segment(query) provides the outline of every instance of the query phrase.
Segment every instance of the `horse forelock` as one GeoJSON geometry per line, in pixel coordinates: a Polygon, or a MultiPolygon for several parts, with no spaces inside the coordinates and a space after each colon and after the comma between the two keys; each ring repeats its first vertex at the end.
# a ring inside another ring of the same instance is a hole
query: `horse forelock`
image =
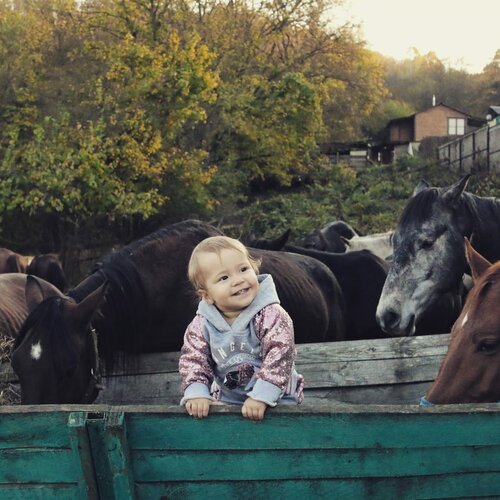
{"type": "Polygon", "coordinates": [[[500,262],[496,262],[484,272],[475,284],[473,288],[469,292],[470,299],[468,296],[470,301],[480,300],[484,300],[484,297],[492,286],[500,282],[500,262]]]}
{"type": "Polygon", "coordinates": [[[420,192],[410,199],[403,211],[398,224],[399,231],[412,227],[419,226],[430,218],[432,214],[434,204],[440,194],[438,188],[429,188],[420,192]]]}
{"type": "Polygon", "coordinates": [[[14,343],[14,350],[24,343],[30,343],[33,345],[39,343],[43,343],[43,357],[48,352],[51,356],[51,360],[56,374],[58,378],[62,378],[68,370],[74,369],[78,363],[78,354],[70,342],[66,326],[61,313],[62,301],[67,299],[54,296],[46,299],[39,304],[27,317],[14,343]]]}

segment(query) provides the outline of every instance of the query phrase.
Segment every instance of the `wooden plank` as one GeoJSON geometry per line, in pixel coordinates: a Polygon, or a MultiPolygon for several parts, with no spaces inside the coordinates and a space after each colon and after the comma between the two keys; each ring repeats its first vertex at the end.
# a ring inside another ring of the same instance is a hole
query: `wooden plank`
{"type": "MultiPolygon", "coordinates": [[[[446,352],[449,341],[449,334],[439,334],[426,336],[350,341],[323,343],[301,344],[297,345],[297,366],[301,367],[308,364],[365,361],[393,359],[403,359],[415,357],[436,357],[441,359],[446,352]]],[[[179,352],[166,352],[164,353],[153,353],[142,355],[128,363],[125,367],[118,366],[113,375],[151,374],[156,373],[178,373],[179,352]]],[[[0,374],[6,377],[6,381],[18,380],[9,364],[2,364],[0,368],[0,374]]]]}
{"type": "Polygon", "coordinates": [[[67,425],[72,449],[79,470],[78,477],[79,497],[93,500],[98,498],[98,493],[91,448],[86,426],[87,412],[73,412],[69,414],[67,425]]]}
{"type": "Polygon", "coordinates": [[[19,407],[0,406],[1,425],[0,426],[0,450],[22,447],[27,448],[42,448],[49,447],[53,449],[69,449],[71,446],[66,426],[67,420],[67,415],[59,412],[40,412],[27,411],[22,413],[12,412],[12,408],[17,408],[19,407]]]}
{"type": "Polygon", "coordinates": [[[500,464],[492,464],[493,459],[500,456],[500,446],[495,447],[443,447],[382,449],[374,448],[363,449],[281,450],[234,450],[168,452],[140,451],[132,453],[134,473],[137,480],[144,482],[183,481],[235,481],[243,477],[249,481],[278,481],[299,479],[305,477],[312,479],[330,478],[387,477],[389,470],[391,477],[407,477],[455,474],[462,472],[500,472],[500,464]]]}
{"type": "Polygon", "coordinates": [[[104,429],[105,439],[107,447],[107,454],[110,466],[111,479],[113,486],[113,491],[115,499],[124,499],[135,500],[135,495],[131,463],[129,455],[129,449],[126,434],[124,412],[114,412],[109,414],[106,420],[104,429]]]}
{"type": "Polygon", "coordinates": [[[359,499],[382,500],[392,499],[405,500],[413,500],[417,498],[439,499],[446,498],[471,498],[478,499],[482,497],[497,498],[500,494],[500,473],[462,473],[443,476],[390,478],[356,478],[322,479],[312,480],[307,478],[285,481],[251,481],[211,482],[207,481],[191,482],[138,483],[137,488],[139,498],[168,498],[174,500],[237,498],[243,500],[253,500],[257,498],[283,498],[289,500],[320,499],[359,499]]]}
{"type": "Polygon", "coordinates": [[[19,447],[20,448],[0,449],[0,483],[11,483],[15,482],[24,483],[71,483],[78,484],[78,470],[73,459],[71,450],[64,449],[19,447]]]}
{"type": "Polygon", "coordinates": [[[126,412],[129,445],[134,450],[191,450],[263,449],[267,450],[286,449],[361,448],[433,447],[438,446],[500,446],[500,407],[491,412],[484,413],[470,410],[464,413],[438,413],[416,406],[406,406],[404,411],[391,413],[387,406],[379,406],[387,411],[370,412],[372,405],[364,405],[364,411],[355,411],[356,405],[325,405],[331,412],[318,413],[318,407],[310,405],[299,407],[284,407],[278,412],[279,407],[267,411],[264,423],[255,424],[242,418],[236,406],[231,413],[221,411],[221,407],[213,407],[211,417],[201,421],[186,417],[186,413],[163,413],[126,412]],[[239,439],[240,435],[253,435],[250,440],[239,439]]]}
{"type": "MultiPolygon", "coordinates": [[[[449,334],[440,335],[314,344],[297,345],[297,370],[305,376],[305,388],[306,398],[311,390],[316,393],[318,389],[337,389],[349,387],[353,390],[324,391],[323,396],[346,402],[362,402],[361,396],[367,403],[402,403],[417,402],[420,396],[425,393],[425,388],[434,380],[449,342],[449,334]],[[401,388],[387,388],[404,383],[401,388]],[[416,384],[412,391],[408,388],[410,384],[416,384]],[[360,391],[360,395],[356,397],[356,391],[360,391]]],[[[122,370],[105,379],[106,389],[99,394],[98,403],[119,404],[125,402],[131,404],[143,403],[148,404],[168,403],[174,404],[181,399],[180,378],[177,369],[178,353],[159,353],[141,356],[125,376],[122,370]]]]}
{"type": "MultiPolygon", "coordinates": [[[[392,359],[433,356],[442,357],[446,352],[449,341],[449,334],[411,337],[322,343],[300,344],[296,346],[297,354],[296,363],[298,367],[308,364],[340,362],[366,361],[392,359]]],[[[163,373],[178,372],[179,353],[152,353],[141,356],[124,369],[118,366],[113,375],[126,375],[153,373],[163,373]]]]}
{"type": "Polygon", "coordinates": [[[50,484],[44,483],[34,483],[26,484],[12,483],[10,484],[0,484],[0,498],[4,500],[73,500],[81,498],[79,492],[78,486],[74,484],[60,484],[54,483],[50,484]]]}

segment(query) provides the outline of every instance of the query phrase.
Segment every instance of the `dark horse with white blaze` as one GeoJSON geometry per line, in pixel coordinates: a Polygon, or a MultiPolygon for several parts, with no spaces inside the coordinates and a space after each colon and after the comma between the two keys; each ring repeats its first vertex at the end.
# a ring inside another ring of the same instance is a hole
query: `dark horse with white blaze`
{"type": "Polygon", "coordinates": [[[427,183],[421,181],[404,210],[393,236],[393,260],[377,308],[377,321],[388,334],[395,336],[413,335],[419,318],[446,293],[451,293],[460,299],[463,274],[469,272],[463,248],[463,237],[472,238],[473,243],[480,253],[490,260],[497,260],[500,256],[500,200],[477,196],[465,191],[470,174],[448,187],[444,188],[429,187],[427,183]]]}
{"type": "Polygon", "coordinates": [[[500,262],[492,264],[472,248],[468,240],[466,240],[466,254],[472,273],[474,284],[467,297],[464,307],[451,332],[451,338],[447,353],[442,363],[436,379],[421,402],[425,405],[436,404],[500,402],[500,315],[498,311],[500,300],[500,262]]]}
{"type": "MultiPolygon", "coordinates": [[[[17,338],[11,364],[21,380],[22,404],[91,402],[95,399],[99,385],[95,374],[99,358],[103,360],[107,371],[111,370],[115,361],[126,360],[135,354],[147,352],[176,351],[181,349],[185,328],[195,315],[198,299],[187,278],[187,266],[192,251],[196,244],[208,237],[221,234],[215,227],[198,221],[184,221],[164,228],[121,249],[105,258],[98,269],[65,296],[46,299],[35,278],[29,280],[26,287],[26,296],[31,312],[17,338]],[[97,335],[97,350],[94,342],[93,329],[97,335]]],[[[308,257],[279,258],[273,253],[255,251],[257,257],[262,259],[261,272],[272,274],[282,304],[294,321],[296,343],[340,340],[344,338],[345,328],[340,301],[341,293],[337,281],[327,267],[308,257]]]]}

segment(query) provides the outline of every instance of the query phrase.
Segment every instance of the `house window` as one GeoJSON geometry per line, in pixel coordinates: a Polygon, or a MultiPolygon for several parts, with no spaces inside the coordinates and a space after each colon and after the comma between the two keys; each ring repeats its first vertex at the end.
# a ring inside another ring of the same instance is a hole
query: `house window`
{"type": "Polygon", "coordinates": [[[464,135],[465,131],[465,119],[463,118],[448,118],[448,135],[464,135]]]}

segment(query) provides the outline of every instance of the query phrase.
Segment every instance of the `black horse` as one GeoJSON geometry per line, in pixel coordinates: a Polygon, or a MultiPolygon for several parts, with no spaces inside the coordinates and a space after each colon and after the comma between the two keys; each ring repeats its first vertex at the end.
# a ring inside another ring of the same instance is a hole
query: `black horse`
{"type": "MultiPolygon", "coordinates": [[[[286,244],[288,238],[286,233],[274,239],[258,238],[248,241],[248,245],[270,249],[281,250],[311,257],[323,263],[332,271],[340,286],[345,307],[346,339],[353,340],[383,338],[389,336],[379,326],[376,319],[376,311],[389,268],[388,262],[367,250],[361,250],[345,253],[337,253],[322,251],[286,244]]],[[[416,326],[416,335],[424,335],[446,333],[450,331],[452,325],[460,311],[462,303],[462,296],[451,293],[445,293],[420,317],[416,326]]],[[[279,251],[279,256],[287,254],[279,251]]]]}
{"type": "MultiPolygon", "coordinates": [[[[94,379],[98,358],[103,359],[106,370],[110,371],[117,360],[128,360],[129,355],[147,352],[174,351],[180,350],[186,326],[194,316],[198,300],[187,278],[187,265],[194,246],[205,238],[221,234],[217,228],[198,221],[184,221],[164,228],[107,256],[97,270],[64,297],[46,300],[34,277],[26,285],[26,296],[31,312],[16,340],[12,364],[21,381],[22,399],[23,404],[80,402],[93,400],[97,394],[98,384],[94,379]],[[96,352],[90,325],[96,332],[98,357],[92,353],[96,352]]],[[[256,256],[262,259],[261,270],[273,275],[281,302],[294,321],[297,342],[316,342],[342,339],[345,332],[340,290],[336,279],[326,267],[312,259],[290,257],[282,259],[260,250],[256,256]]]]}
{"type": "MultiPolygon", "coordinates": [[[[414,335],[416,324],[429,308],[434,306],[446,294],[451,294],[459,298],[462,294],[462,277],[468,270],[464,247],[464,237],[468,237],[478,251],[490,261],[497,261],[500,257],[500,201],[494,198],[487,198],[474,195],[465,191],[470,176],[467,175],[451,186],[444,188],[429,187],[424,181],[419,184],[404,210],[393,236],[393,260],[381,296],[377,311],[377,319],[382,328],[389,334],[395,336],[414,335]]],[[[458,307],[454,318],[451,322],[450,328],[460,311],[458,307]]]]}
{"type": "Polygon", "coordinates": [[[341,253],[346,251],[346,245],[345,241],[359,235],[350,225],[343,221],[337,220],[327,224],[320,229],[316,229],[304,237],[303,243],[303,247],[312,249],[337,253],[341,253]]]}

